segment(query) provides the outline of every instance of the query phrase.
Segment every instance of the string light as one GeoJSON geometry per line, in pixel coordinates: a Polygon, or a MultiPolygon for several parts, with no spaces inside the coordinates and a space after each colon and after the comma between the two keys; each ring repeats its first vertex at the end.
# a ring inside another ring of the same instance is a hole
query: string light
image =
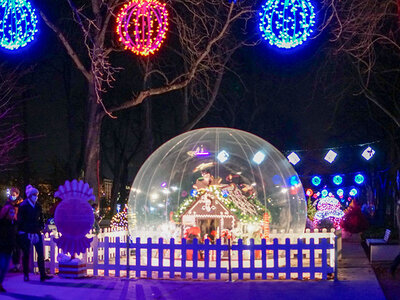
{"type": "Polygon", "coordinates": [[[373,156],[375,153],[375,152],[371,147],[367,147],[363,152],[362,155],[366,160],[370,160],[373,156]]]}
{"type": "Polygon", "coordinates": [[[1,17],[0,26],[0,46],[9,50],[16,50],[26,46],[34,40],[35,34],[37,31],[37,25],[38,19],[35,11],[32,7],[30,2],[25,0],[0,0],[0,13],[1,17]]]}
{"type": "Polygon", "coordinates": [[[337,153],[331,150],[330,149],[324,158],[324,159],[330,163],[332,163],[335,159],[337,155],[337,153]]]}
{"type": "Polygon", "coordinates": [[[110,222],[111,229],[114,231],[127,230],[128,228],[128,219],[127,212],[127,208],[126,204],[123,210],[123,211],[118,213],[113,216],[110,222]]]}
{"type": "Polygon", "coordinates": [[[299,156],[294,152],[290,153],[287,157],[290,163],[293,163],[291,164],[296,165],[300,160],[299,156]]]}
{"type": "Polygon", "coordinates": [[[311,181],[313,182],[311,183],[315,186],[319,186],[321,183],[321,178],[318,176],[314,176],[311,181]]]}
{"type": "Polygon", "coordinates": [[[333,177],[333,182],[335,185],[339,185],[343,182],[343,178],[339,175],[337,175],[333,177]]]}
{"type": "Polygon", "coordinates": [[[349,195],[353,197],[357,195],[358,191],[356,190],[358,189],[352,188],[349,193],[349,195]]]}
{"type": "Polygon", "coordinates": [[[285,0],[268,0],[262,7],[260,14],[260,20],[259,27],[263,37],[266,40],[272,45],[282,48],[289,49],[300,45],[305,42],[312,32],[312,28],[315,23],[315,15],[313,6],[309,0],[293,0],[289,1],[285,0]]]}
{"type": "Polygon", "coordinates": [[[364,181],[364,176],[361,174],[357,174],[354,179],[355,183],[360,184],[362,184],[364,181]]]}
{"type": "Polygon", "coordinates": [[[148,56],[158,50],[166,36],[166,33],[168,29],[168,14],[165,5],[156,0],[133,0],[122,7],[117,17],[117,26],[116,31],[119,36],[119,41],[123,43],[126,49],[128,49],[138,55],[148,56]]]}

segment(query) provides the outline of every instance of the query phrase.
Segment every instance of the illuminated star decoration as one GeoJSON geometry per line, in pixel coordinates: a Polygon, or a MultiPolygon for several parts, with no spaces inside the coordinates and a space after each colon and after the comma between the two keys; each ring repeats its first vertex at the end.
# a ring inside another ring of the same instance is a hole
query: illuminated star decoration
{"type": "Polygon", "coordinates": [[[263,38],[271,44],[281,48],[289,49],[300,45],[305,42],[312,32],[312,28],[315,23],[315,14],[313,6],[309,0],[269,0],[263,5],[259,14],[260,18],[259,28],[262,33],[263,38]]]}
{"type": "Polygon", "coordinates": [[[166,35],[168,28],[168,14],[165,5],[156,0],[133,0],[122,7],[117,17],[117,26],[116,31],[119,36],[119,41],[123,43],[126,49],[130,50],[136,54],[146,56],[153,53],[159,49],[166,35]]]}
{"type": "Polygon", "coordinates": [[[0,0],[0,46],[9,50],[16,50],[26,46],[34,40],[35,34],[37,31],[37,25],[38,19],[35,11],[32,7],[30,1],[20,0],[0,0]]]}

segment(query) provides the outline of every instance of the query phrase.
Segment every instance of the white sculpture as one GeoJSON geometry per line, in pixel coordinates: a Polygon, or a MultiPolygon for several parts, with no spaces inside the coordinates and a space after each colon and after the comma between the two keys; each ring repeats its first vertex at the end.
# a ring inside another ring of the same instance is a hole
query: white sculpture
{"type": "Polygon", "coordinates": [[[72,182],[66,181],[64,185],[59,186],[58,190],[54,196],[62,199],[61,203],[57,206],[55,213],[55,222],[57,229],[62,235],[60,238],[55,240],[57,244],[65,253],[69,252],[72,256],[76,253],[84,253],[90,246],[92,239],[87,238],[86,234],[90,232],[94,222],[93,210],[88,201],[91,200],[95,200],[95,196],[93,194],[93,189],[90,188],[88,184],[81,181],[73,180],[72,182]]]}

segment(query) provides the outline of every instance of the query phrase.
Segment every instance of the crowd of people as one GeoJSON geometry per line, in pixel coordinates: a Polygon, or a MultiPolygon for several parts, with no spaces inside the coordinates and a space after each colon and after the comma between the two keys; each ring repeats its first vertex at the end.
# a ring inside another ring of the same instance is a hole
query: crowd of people
{"type": "Polygon", "coordinates": [[[22,257],[22,271],[24,275],[24,281],[29,281],[29,272],[30,268],[29,264],[32,253],[32,244],[37,252],[38,260],[38,265],[40,276],[40,280],[44,281],[52,278],[52,276],[47,275],[45,271],[42,234],[44,227],[44,223],[41,205],[37,202],[38,198],[39,192],[33,185],[28,185],[25,190],[26,199],[24,200],[21,198],[19,189],[14,187],[10,190],[10,194],[5,204],[0,211],[0,292],[5,292],[3,285],[4,278],[10,267],[10,262],[12,259],[12,266],[11,271],[16,272],[20,272],[20,263],[22,257]]]}

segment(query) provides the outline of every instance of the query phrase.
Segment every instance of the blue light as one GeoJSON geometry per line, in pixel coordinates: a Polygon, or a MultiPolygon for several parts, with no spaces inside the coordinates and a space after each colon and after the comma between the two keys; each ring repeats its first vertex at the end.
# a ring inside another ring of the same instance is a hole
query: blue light
{"type": "Polygon", "coordinates": [[[314,176],[312,179],[312,184],[315,186],[319,186],[321,183],[321,178],[318,176],[314,176]]]}
{"type": "Polygon", "coordinates": [[[355,183],[360,184],[362,184],[364,181],[364,176],[360,174],[357,174],[354,179],[355,183]]]}
{"type": "Polygon", "coordinates": [[[337,175],[333,177],[333,183],[337,185],[339,185],[343,182],[343,178],[339,175],[337,175]]]}
{"type": "Polygon", "coordinates": [[[336,193],[339,197],[343,197],[344,193],[343,189],[338,189],[336,193]]]}
{"type": "Polygon", "coordinates": [[[356,195],[357,195],[358,192],[357,189],[354,188],[350,190],[349,195],[353,197],[356,195]]]}
{"type": "Polygon", "coordinates": [[[28,43],[32,42],[37,31],[36,27],[38,21],[35,9],[32,8],[30,2],[25,0],[0,0],[0,15],[2,20],[0,22],[0,46],[9,50],[15,50],[27,46],[28,43]]]}
{"type": "Polygon", "coordinates": [[[294,186],[300,183],[300,182],[299,178],[295,175],[294,175],[289,178],[289,182],[290,186],[294,186]]]}
{"type": "Polygon", "coordinates": [[[192,189],[190,192],[190,195],[194,197],[197,196],[198,192],[196,189],[192,189]]]}
{"type": "Polygon", "coordinates": [[[282,183],[282,177],[278,175],[274,175],[272,178],[272,182],[276,185],[278,185],[282,183]]]}
{"type": "Polygon", "coordinates": [[[322,197],[326,197],[327,196],[329,192],[325,189],[321,191],[321,195],[322,197]]]}
{"type": "Polygon", "coordinates": [[[270,43],[268,44],[283,48],[289,49],[300,45],[307,40],[313,31],[312,28],[315,23],[315,14],[313,6],[309,0],[268,0],[262,7],[261,11],[259,13],[260,19],[259,28],[262,33],[262,37],[270,43]]]}

